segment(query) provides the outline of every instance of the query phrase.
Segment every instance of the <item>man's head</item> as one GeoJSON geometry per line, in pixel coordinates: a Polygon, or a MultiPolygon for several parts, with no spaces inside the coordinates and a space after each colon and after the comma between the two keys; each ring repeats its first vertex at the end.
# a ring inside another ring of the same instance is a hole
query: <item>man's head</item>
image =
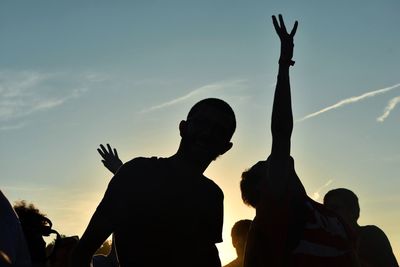
{"type": "Polygon", "coordinates": [[[325,194],[323,202],[325,206],[339,214],[341,216],[350,224],[355,224],[359,218],[360,210],[359,204],[358,202],[358,198],[351,190],[343,188],[339,188],[330,191],[325,194]]]}
{"type": "Polygon", "coordinates": [[[236,222],[232,228],[231,232],[232,242],[232,243],[236,250],[238,257],[243,257],[245,245],[247,240],[247,237],[252,221],[247,219],[245,220],[241,220],[236,222]]]}
{"type": "MultiPolygon", "coordinates": [[[[261,192],[260,187],[263,181],[264,181],[263,185],[266,185],[270,183],[265,183],[269,177],[268,178],[269,159],[265,161],[260,161],[247,170],[242,173],[242,178],[240,184],[241,193],[243,202],[251,207],[256,208],[260,198],[261,192]]],[[[288,174],[290,179],[289,180],[288,189],[294,194],[305,194],[305,190],[300,180],[295,171],[294,164],[294,159],[290,156],[288,164],[289,173],[288,174]]]]}
{"type": "Polygon", "coordinates": [[[186,120],[181,121],[179,127],[183,145],[187,152],[197,154],[203,158],[213,160],[228,151],[232,146],[230,140],[236,128],[236,122],[235,115],[231,107],[225,101],[214,98],[208,98],[200,101],[193,106],[189,112],[186,120]]]}

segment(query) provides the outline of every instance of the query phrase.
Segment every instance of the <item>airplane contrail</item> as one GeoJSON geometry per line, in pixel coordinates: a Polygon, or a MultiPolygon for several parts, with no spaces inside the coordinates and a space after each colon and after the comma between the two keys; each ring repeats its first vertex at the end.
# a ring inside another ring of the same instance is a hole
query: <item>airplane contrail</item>
{"type": "Polygon", "coordinates": [[[317,201],[320,197],[320,191],[325,188],[329,186],[331,183],[332,185],[333,179],[329,179],[325,184],[320,187],[313,193],[312,198],[313,200],[317,201]]]}
{"type": "Polygon", "coordinates": [[[384,110],[384,113],[379,117],[377,119],[378,122],[382,122],[388,117],[390,113],[395,107],[399,102],[400,104],[400,96],[398,96],[396,97],[391,99],[388,103],[384,110]]]}
{"type": "Polygon", "coordinates": [[[228,81],[217,83],[206,85],[196,89],[180,97],[176,98],[172,100],[158,105],[152,106],[141,111],[140,113],[145,113],[160,109],[174,105],[189,99],[196,95],[207,93],[214,91],[222,90],[233,86],[236,86],[246,81],[242,80],[234,80],[232,81],[228,81]]]}
{"type": "Polygon", "coordinates": [[[297,120],[296,121],[296,122],[300,122],[317,116],[328,111],[339,108],[340,107],[363,100],[367,98],[373,97],[377,95],[385,93],[397,88],[400,87],[400,83],[394,85],[376,90],[368,92],[358,96],[354,96],[346,99],[344,99],[332,105],[322,109],[318,111],[307,115],[297,120]]]}

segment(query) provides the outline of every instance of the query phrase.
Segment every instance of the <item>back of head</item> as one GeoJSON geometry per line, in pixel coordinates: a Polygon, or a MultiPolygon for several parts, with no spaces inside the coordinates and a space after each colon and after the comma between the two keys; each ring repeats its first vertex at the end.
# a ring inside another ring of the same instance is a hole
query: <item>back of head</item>
{"type": "Polygon", "coordinates": [[[194,118],[205,111],[206,110],[211,109],[217,112],[218,112],[226,118],[229,127],[228,130],[229,138],[231,138],[236,128],[236,118],[233,110],[229,104],[223,100],[216,98],[206,98],[196,103],[190,110],[187,116],[187,120],[194,118]]]}
{"type": "Polygon", "coordinates": [[[246,219],[244,220],[240,220],[235,223],[231,230],[232,243],[236,250],[237,254],[239,257],[243,256],[248,233],[252,222],[251,220],[246,219]]]}
{"type": "MultiPolygon", "coordinates": [[[[268,179],[268,175],[269,159],[265,161],[260,161],[247,170],[242,173],[242,178],[240,184],[241,193],[243,202],[251,207],[256,208],[258,202],[261,194],[260,187],[261,181],[264,179],[268,179]]],[[[302,196],[306,194],[306,192],[299,178],[296,173],[294,166],[294,160],[291,156],[288,163],[289,179],[288,189],[292,194],[296,196],[298,195],[302,196]]]]}
{"type": "Polygon", "coordinates": [[[240,186],[242,199],[245,204],[250,206],[256,208],[260,198],[260,189],[259,187],[261,182],[267,175],[268,161],[259,161],[249,169],[242,173],[242,177],[240,182],[240,186]]]}
{"type": "Polygon", "coordinates": [[[323,201],[325,206],[338,213],[343,217],[347,218],[356,222],[359,217],[360,209],[359,205],[358,198],[355,193],[348,189],[344,188],[334,189],[327,192],[325,196],[323,201]]]}
{"type": "Polygon", "coordinates": [[[242,220],[240,220],[235,223],[231,230],[231,235],[232,239],[246,239],[248,232],[252,222],[252,220],[246,219],[242,220]]]}

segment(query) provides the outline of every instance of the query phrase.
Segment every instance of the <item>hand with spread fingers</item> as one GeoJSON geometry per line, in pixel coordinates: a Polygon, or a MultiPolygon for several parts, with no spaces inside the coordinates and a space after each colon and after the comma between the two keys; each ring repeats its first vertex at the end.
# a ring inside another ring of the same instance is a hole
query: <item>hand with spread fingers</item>
{"type": "Polygon", "coordinates": [[[297,29],[298,23],[296,20],[290,34],[288,33],[281,14],[280,13],[278,17],[279,19],[279,24],[275,16],[272,16],[273,24],[278,35],[281,41],[281,52],[279,62],[279,64],[291,65],[293,66],[295,62],[292,60],[293,54],[293,48],[294,46],[293,39],[297,29]]]}
{"type": "Polygon", "coordinates": [[[107,149],[101,144],[100,143],[100,148],[97,149],[98,153],[100,154],[103,159],[102,162],[106,168],[114,174],[116,173],[119,168],[123,165],[123,162],[120,160],[116,149],[112,149],[110,145],[108,143],[107,145],[107,149]]]}

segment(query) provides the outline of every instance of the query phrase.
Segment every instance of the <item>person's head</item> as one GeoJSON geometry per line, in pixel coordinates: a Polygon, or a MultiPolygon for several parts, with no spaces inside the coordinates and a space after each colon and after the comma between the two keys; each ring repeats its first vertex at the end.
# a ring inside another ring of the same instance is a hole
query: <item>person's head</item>
{"type": "Polygon", "coordinates": [[[42,237],[50,234],[51,225],[51,221],[43,214],[32,204],[28,204],[24,201],[19,201],[14,205],[14,209],[18,216],[30,251],[31,257],[33,263],[41,263],[45,262],[47,257],[46,252],[46,243],[42,237]]]}
{"type": "Polygon", "coordinates": [[[179,128],[182,139],[182,144],[184,147],[186,153],[193,154],[205,160],[213,160],[228,151],[232,146],[231,139],[236,127],[236,122],[235,115],[231,107],[224,100],[213,98],[207,98],[198,102],[192,107],[187,116],[187,119],[180,122],[179,128]]]}
{"type": "Polygon", "coordinates": [[[245,247],[247,239],[247,237],[252,221],[247,219],[243,220],[241,220],[236,222],[232,228],[231,231],[232,243],[236,250],[237,256],[239,257],[243,257],[245,247]]]}
{"type": "MultiPolygon", "coordinates": [[[[245,204],[254,208],[256,208],[261,194],[260,187],[262,181],[267,181],[268,178],[269,159],[265,161],[260,161],[242,173],[240,185],[242,199],[245,204]]],[[[301,182],[295,171],[294,164],[294,158],[290,157],[288,164],[289,172],[288,174],[290,178],[289,181],[289,189],[296,194],[298,193],[303,194],[306,192],[301,182]]],[[[267,182],[263,184],[268,184],[267,182]]]]}
{"type": "Polygon", "coordinates": [[[323,201],[324,205],[328,208],[334,211],[338,214],[350,224],[355,224],[359,218],[360,210],[358,198],[351,190],[343,188],[340,188],[331,190],[325,194],[323,201]]]}

